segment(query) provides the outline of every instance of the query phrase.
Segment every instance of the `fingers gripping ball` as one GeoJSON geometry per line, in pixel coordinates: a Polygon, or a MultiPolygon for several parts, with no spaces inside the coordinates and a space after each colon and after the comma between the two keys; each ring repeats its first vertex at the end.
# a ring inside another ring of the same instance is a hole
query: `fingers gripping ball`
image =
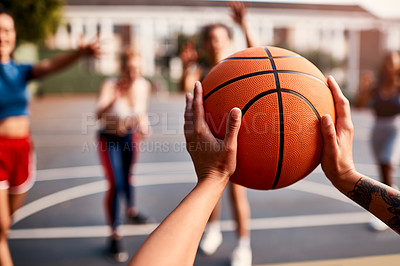
{"type": "Polygon", "coordinates": [[[281,188],[292,184],[305,177],[317,167],[319,163],[323,144],[320,129],[320,118],[325,114],[330,114],[335,120],[335,114],[333,98],[324,76],[321,71],[305,58],[291,51],[280,48],[267,46],[249,48],[234,54],[216,65],[205,78],[203,82],[204,104],[207,121],[211,130],[216,137],[223,139],[226,130],[225,126],[229,112],[234,106],[242,109],[242,122],[238,138],[238,159],[236,171],[231,178],[232,182],[251,188],[264,190],[281,188]]]}

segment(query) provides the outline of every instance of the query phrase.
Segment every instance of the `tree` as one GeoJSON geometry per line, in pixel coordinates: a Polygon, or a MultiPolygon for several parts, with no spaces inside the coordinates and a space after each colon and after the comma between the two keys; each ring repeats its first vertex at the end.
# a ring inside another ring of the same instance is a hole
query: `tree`
{"type": "Polygon", "coordinates": [[[1,6],[12,14],[14,18],[17,34],[17,38],[19,41],[34,42],[36,43],[44,40],[49,36],[55,33],[63,17],[63,0],[0,0],[0,6],[1,6]]]}

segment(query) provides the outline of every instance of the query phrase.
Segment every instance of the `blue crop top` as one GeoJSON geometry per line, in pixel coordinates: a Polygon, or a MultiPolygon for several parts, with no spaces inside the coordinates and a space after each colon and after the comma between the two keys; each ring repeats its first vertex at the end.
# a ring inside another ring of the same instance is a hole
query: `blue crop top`
{"type": "Polygon", "coordinates": [[[28,100],[27,82],[31,79],[31,75],[32,65],[26,64],[17,64],[11,60],[8,64],[0,64],[0,120],[8,117],[15,116],[28,115],[28,100]]]}

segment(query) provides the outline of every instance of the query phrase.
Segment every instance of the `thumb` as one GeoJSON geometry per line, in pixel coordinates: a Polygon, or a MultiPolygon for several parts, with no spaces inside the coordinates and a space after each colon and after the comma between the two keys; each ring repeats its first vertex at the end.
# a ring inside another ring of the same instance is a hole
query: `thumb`
{"type": "Polygon", "coordinates": [[[325,115],[321,117],[321,130],[324,142],[324,146],[323,151],[325,153],[329,151],[336,151],[337,149],[337,141],[336,132],[333,121],[330,115],[325,115]]]}
{"type": "Polygon", "coordinates": [[[241,123],[241,110],[238,108],[234,108],[230,111],[226,126],[226,132],[224,140],[224,147],[230,150],[236,150],[237,148],[237,139],[241,123]]]}

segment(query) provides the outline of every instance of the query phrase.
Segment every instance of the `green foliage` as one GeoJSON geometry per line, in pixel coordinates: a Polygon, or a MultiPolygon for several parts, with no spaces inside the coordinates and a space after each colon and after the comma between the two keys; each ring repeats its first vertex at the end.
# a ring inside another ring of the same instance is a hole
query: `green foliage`
{"type": "MultiPolygon", "coordinates": [[[[94,71],[91,59],[83,59],[67,69],[50,76],[41,81],[37,94],[40,95],[44,94],[65,93],[96,93],[99,91],[100,87],[106,76],[99,74],[94,71]]],[[[72,51],[50,50],[40,46],[39,53],[40,60],[53,57],[61,53],[67,53],[72,51]]]]}
{"type": "Polygon", "coordinates": [[[50,35],[55,33],[62,19],[63,11],[63,0],[0,0],[0,5],[7,10],[13,15],[16,25],[17,37],[19,41],[35,42],[42,41],[50,35]]]}

